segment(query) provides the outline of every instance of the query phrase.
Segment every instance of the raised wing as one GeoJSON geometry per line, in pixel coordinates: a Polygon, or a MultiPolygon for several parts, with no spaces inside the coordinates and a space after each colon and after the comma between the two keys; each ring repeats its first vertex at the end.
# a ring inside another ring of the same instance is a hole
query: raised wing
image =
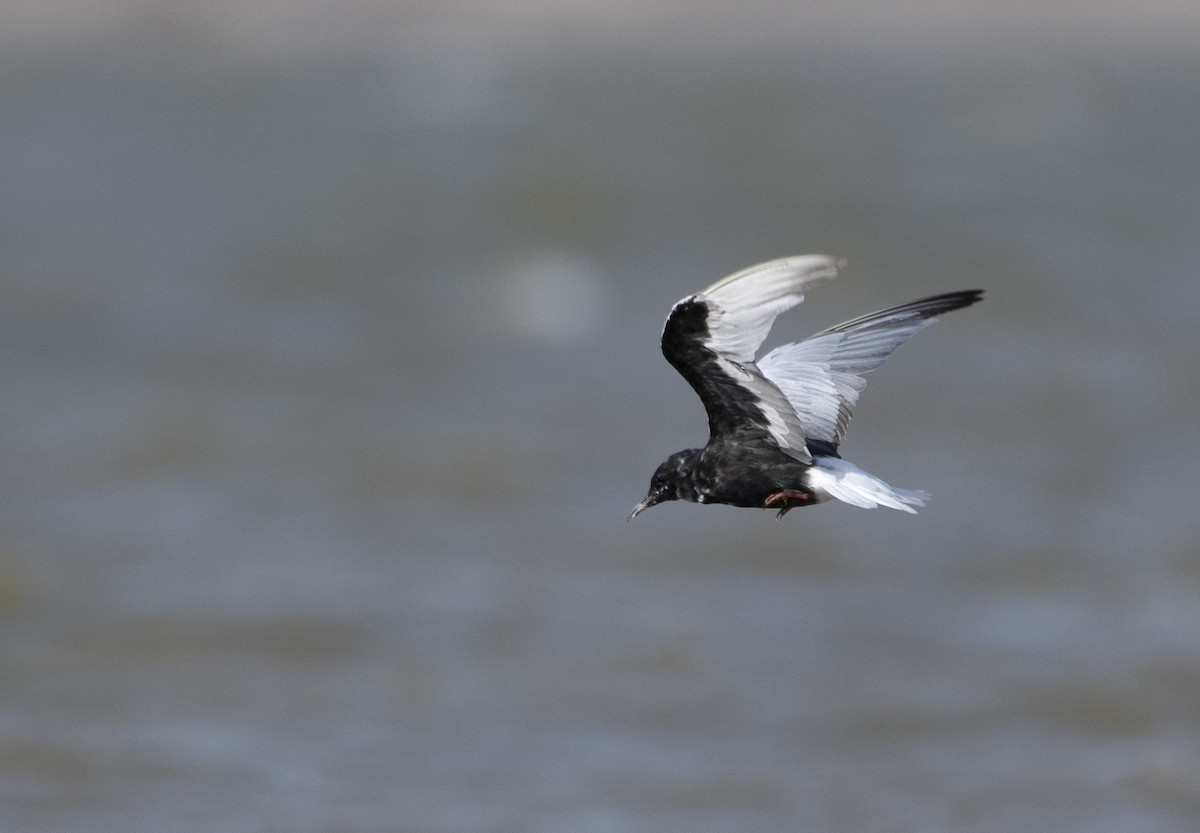
{"type": "Polygon", "coordinates": [[[777,315],[803,301],[804,287],[836,275],[841,262],[825,256],[799,256],[768,262],[740,271],[677,303],[668,317],[662,337],[663,354],[691,385],[703,401],[709,418],[710,440],[733,439],[743,442],[758,439],[769,440],[797,459],[811,461],[801,421],[784,393],[758,370],[753,356],[777,315]]]}
{"type": "Polygon", "coordinates": [[[884,310],[845,322],[798,343],[785,345],[771,351],[757,364],[761,373],[782,391],[797,414],[809,438],[830,443],[836,448],[843,438],[854,406],[866,381],[862,376],[879,367],[896,348],[937,319],[938,315],[976,303],[982,296],[982,289],[942,294],[884,310]]]}
{"type": "Polygon", "coordinates": [[[784,258],[755,265],[723,278],[691,298],[706,302],[709,308],[707,347],[727,358],[745,364],[754,362],[754,355],[778,315],[802,302],[804,289],[818,282],[836,277],[846,261],[820,255],[807,255],[784,258]]]}

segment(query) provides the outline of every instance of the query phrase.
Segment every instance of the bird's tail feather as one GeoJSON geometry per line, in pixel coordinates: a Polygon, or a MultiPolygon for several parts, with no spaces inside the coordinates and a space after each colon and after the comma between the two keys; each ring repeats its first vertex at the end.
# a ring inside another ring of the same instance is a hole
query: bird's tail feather
{"type": "Polygon", "coordinates": [[[836,457],[817,457],[809,474],[809,481],[817,491],[818,496],[825,495],[862,508],[873,508],[883,506],[915,514],[915,507],[924,507],[930,496],[928,492],[895,488],[851,463],[836,457]]]}

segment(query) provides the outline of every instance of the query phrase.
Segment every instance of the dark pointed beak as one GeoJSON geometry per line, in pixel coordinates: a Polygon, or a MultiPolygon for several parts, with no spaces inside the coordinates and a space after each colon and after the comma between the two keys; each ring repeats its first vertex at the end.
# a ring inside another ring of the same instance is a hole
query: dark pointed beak
{"type": "Polygon", "coordinates": [[[656,492],[652,492],[634,507],[626,521],[632,520],[647,509],[662,501],[660,494],[656,492]]]}

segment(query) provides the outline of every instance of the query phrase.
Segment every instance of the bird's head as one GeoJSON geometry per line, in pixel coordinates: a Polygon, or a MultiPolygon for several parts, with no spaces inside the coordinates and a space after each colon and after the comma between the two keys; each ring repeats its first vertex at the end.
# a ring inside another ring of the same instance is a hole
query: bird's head
{"type": "Polygon", "coordinates": [[[647,509],[662,502],[682,499],[695,501],[695,491],[691,484],[691,470],[701,452],[697,448],[675,453],[661,464],[654,473],[647,496],[634,507],[628,519],[631,520],[647,509]]]}

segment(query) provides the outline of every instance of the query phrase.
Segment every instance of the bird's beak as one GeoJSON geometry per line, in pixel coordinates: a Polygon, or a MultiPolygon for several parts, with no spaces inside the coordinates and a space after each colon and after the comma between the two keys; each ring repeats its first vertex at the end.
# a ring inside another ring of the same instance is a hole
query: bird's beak
{"type": "Polygon", "coordinates": [[[656,492],[652,492],[634,507],[627,520],[632,520],[647,509],[662,501],[660,494],[656,492]]]}

